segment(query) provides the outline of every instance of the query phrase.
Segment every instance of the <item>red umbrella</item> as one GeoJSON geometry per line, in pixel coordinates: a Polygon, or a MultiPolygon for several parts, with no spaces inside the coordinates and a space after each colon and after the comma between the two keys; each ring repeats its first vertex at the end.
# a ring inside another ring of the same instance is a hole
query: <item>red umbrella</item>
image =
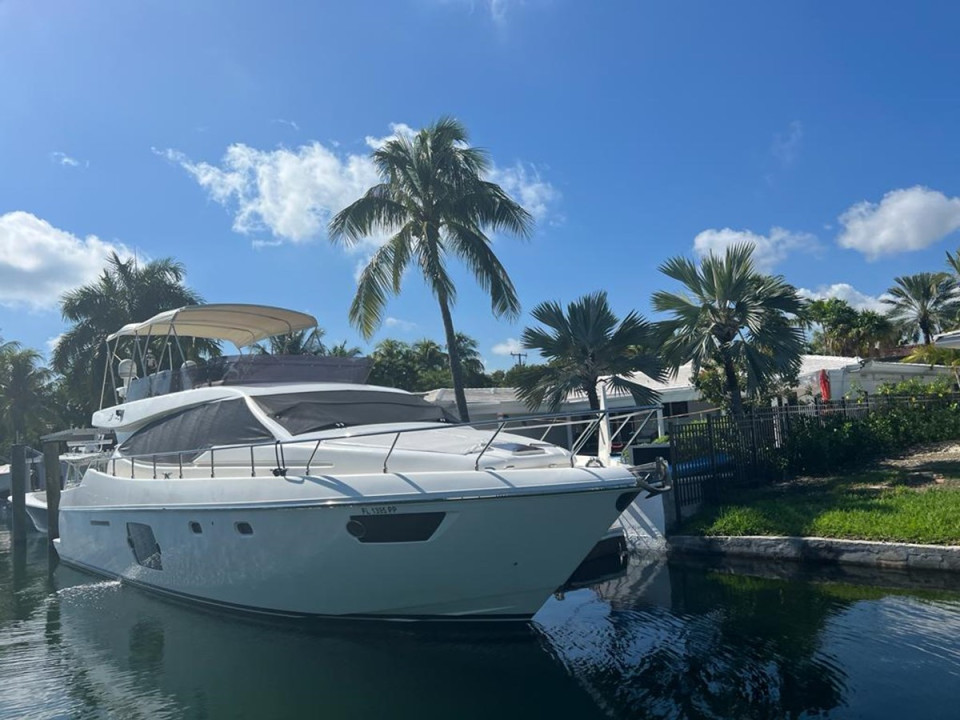
{"type": "Polygon", "coordinates": [[[819,381],[822,401],[829,402],[831,398],[831,386],[829,376],[825,369],[821,369],[819,377],[819,381]]]}

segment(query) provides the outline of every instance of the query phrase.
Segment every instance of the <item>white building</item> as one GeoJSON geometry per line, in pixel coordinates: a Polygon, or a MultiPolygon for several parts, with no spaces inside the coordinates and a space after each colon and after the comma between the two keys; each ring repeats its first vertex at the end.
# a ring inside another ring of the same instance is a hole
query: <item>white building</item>
{"type": "MultiPolygon", "coordinates": [[[[930,381],[943,376],[954,377],[953,369],[944,366],[865,360],[855,357],[820,355],[803,355],[797,390],[801,401],[811,401],[820,395],[820,373],[825,370],[830,381],[832,399],[854,397],[862,393],[875,394],[883,384],[918,378],[930,381]]],[[[662,418],[682,416],[712,409],[712,405],[704,401],[692,381],[692,369],[689,363],[680,368],[676,375],[661,383],[642,373],[633,374],[631,380],[657,391],[662,405],[660,428],[662,433],[662,418]]],[[[531,414],[512,388],[467,388],[465,392],[471,418],[478,421],[531,414]]],[[[455,413],[456,403],[453,389],[444,388],[431,391],[425,394],[426,399],[438,404],[455,413]]],[[[590,408],[586,396],[575,392],[562,407],[562,411],[574,413],[586,411],[590,408]]],[[[630,394],[608,394],[607,407],[628,407],[635,404],[630,394]]]]}

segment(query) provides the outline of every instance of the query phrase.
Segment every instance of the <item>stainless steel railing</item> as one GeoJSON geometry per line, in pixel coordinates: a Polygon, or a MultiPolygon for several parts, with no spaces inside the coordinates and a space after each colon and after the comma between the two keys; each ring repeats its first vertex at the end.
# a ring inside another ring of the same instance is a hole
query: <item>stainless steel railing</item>
{"type": "MultiPolygon", "coordinates": [[[[235,461],[220,461],[220,471],[228,468],[235,473],[239,467],[249,468],[251,477],[258,477],[257,468],[267,468],[272,475],[282,477],[287,475],[286,448],[293,446],[302,447],[312,442],[313,448],[304,466],[304,475],[308,475],[324,443],[337,440],[392,436],[380,466],[384,474],[390,472],[390,461],[401,437],[410,433],[431,433],[453,432],[464,428],[479,429],[490,428],[491,434],[484,442],[466,453],[476,452],[474,470],[481,471],[481,461],[501,434],[505,431],[522,435],[534,442],[546,442],[552,432],[565,431],[571,467],[575,465],[577,456],[595,436],[599,437],[600,423],[609,422],[611,444],[623,435],[628,437],[622,445],[630,446],[656,415],[658,406],[639,406],[577,413],[553,413],[519,416],[486,421],[438,425],[433,427],[414,427],[401,429],[356,431],[348,429],[316,438],[223,445],[164,452],[124,455],[120,449],[109,459],[110,473],[117,476],[117,464],[129,464],[129,478],[146,477],[184,478],[184,469],[202,472],[209,467],[209,477],[216,478],[218,469],[217,456],[222,457],[230,451],[249,450],[249,464],[238,465],[235,461]],[[262,450],[271,450],[274,463],[264,462],[262,450]]],[[[370,451],[375,450],[377,446],[366,446],[370,451]]]]}

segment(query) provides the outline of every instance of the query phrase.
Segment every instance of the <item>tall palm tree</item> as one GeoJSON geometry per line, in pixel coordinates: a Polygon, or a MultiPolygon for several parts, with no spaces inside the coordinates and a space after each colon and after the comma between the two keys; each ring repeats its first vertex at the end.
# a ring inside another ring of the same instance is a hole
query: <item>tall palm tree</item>
{"type": "Polygon", "coordinates": [[[881,300],[891,306],[890,318],[902,328],[904,333],[915,338],[919,336],[927,346],[932,343],[933,335],[949,327],[955,318],[960,300],[957,282],[950,274],[943,272],[924,272],[895,278],[895,285],[888,290],[889,297],[881,300]]]}
{"type": "Polygon", "coordinates": [[[415,262],[440,306],[459,415],[465,422],[468,418],[462,372],[451,311],[456,299],[456,290],[447,269],[447,258],[454,255],[468,267],[481,287],[489,293],[494,315],[517,318],[521,307],[513,283],[492,249],[488,231],[504,231],[527,238],[532,230],[533,218],[498,185],[483,179],[490,165],[485,151],[467,145],[468,135],[463,125],[452,118],[442,118],[411,137],[403,136],[390,140],[372,154],[383,180],[333,218],[328,231],[332,240],[350,245],[379,232],[391,235],[362,271],[348,317],[368,339],[381,323],[388,294],[399,294],[405,267],[415,262]]]}
{"type": "Polygon", "coordinates": [[[655,351],[654,328],[639,315],[632,311],[621,320],[612,312],[605,292],[601,291],[580,297],[567,306],[566,313],[558,302],[544,302],[534,308],[531,315],[546,328],[526,328],[521,336],[525,349],[538,351],[548,362],[544,365],[530,366],[518,375],[518,396],[533,411],[544,405],[551,411],[556,411],[572,391],[585,392],[592,409],[600,409],[597,384],[602,376],[610,376],[608,382],[613,391],[630,392],[638,405],[656,401],[656,392],[630,379],[632,373],[641,372],[655,379],[663,378],[663,368],[655,351]]]}
{"type": "Polygon", "coordinates": [[[737,244],[727,248],[723,256],[711,253],[698,264],[686,258],[675,257],[662,264],[659,271],[684,285],[684,293],[660,291],[653,294],[652,305],[658,311],[672,314],[660,324],[667,337],[662,347],[665,358],[676,369],[686,362],[692,362],[695,376],[705,366],[716,364],[722,369],[733,412],[738,418],[743,412],[742,391],[737,368],[744,368],[746,375],[747,391],[758,391],[778,378],[798,372],[804,345],[804,332],[792,320],[802,312],[804,305],[795,288],[784,281],[782,277],[762,274],[755,270],[752,258],[753,246],[748,244],[737,244]]]}
{"type": "Polygon", "coordinates": [[[50,400],[53,387],[51,383],[52,373],[42,365],[42,356],[33,349],[10,348],[8,344],[0,354],[0,417],[15,442],[24,442],[28,435],[38,434],[52,424],[54,413],[50,400]]]}
{"type": "MultiPolygon", "coordinates": [[[[185,267],[180,263],[168,258],[139,263],[134,258],[123,260],[115,253],[111,253],[107,266],[96,281],[67,292],[61,297],[61,311],[63,319],[74,324],[61,337],[53,351],[52,368],[64,377],[68,385],[76,395],[78,403],[89,413],[99,399],[107,360],[104,344],[106,336],[126,324],[145,320],[160,312],[202,302],[200,295],[184,285],[185,267]]],[[[197,347],[208,353],[217,352],[216,344],[198,340],[197,347]]]]}

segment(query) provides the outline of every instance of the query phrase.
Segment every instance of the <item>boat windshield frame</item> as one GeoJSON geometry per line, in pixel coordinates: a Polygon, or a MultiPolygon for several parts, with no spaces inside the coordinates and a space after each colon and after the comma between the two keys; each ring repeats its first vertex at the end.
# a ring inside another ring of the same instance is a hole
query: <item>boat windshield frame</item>
{"type": "Polygon", "coordinates": [[[171,373],[175,371],[175,354],[179,353],[179,364],[189,361],[180,338],[196,338],[232,342],[242,356],[244,350],[267,338],[317,327],[318,323],[313,315],[266,305],[222,303],[186,306],[162,312],[143,322],[128,324],[106,337],[106,367],[101,388],[100,409],[106,408],[108,376],[112,387],[112,399],[117,397],[119,389],[127,384],[119,383],[114,365],[125,359],[133,360],[135,367],[144,368],[144,378],[161,371],[167,362],[171,373]],[[123,338],[133,338],[133,358],[121,358],[118,353],[120,343],[123,338]],[[150,347],[152,340],[163,337],[160,359],[153,358],[150,347]]]}

